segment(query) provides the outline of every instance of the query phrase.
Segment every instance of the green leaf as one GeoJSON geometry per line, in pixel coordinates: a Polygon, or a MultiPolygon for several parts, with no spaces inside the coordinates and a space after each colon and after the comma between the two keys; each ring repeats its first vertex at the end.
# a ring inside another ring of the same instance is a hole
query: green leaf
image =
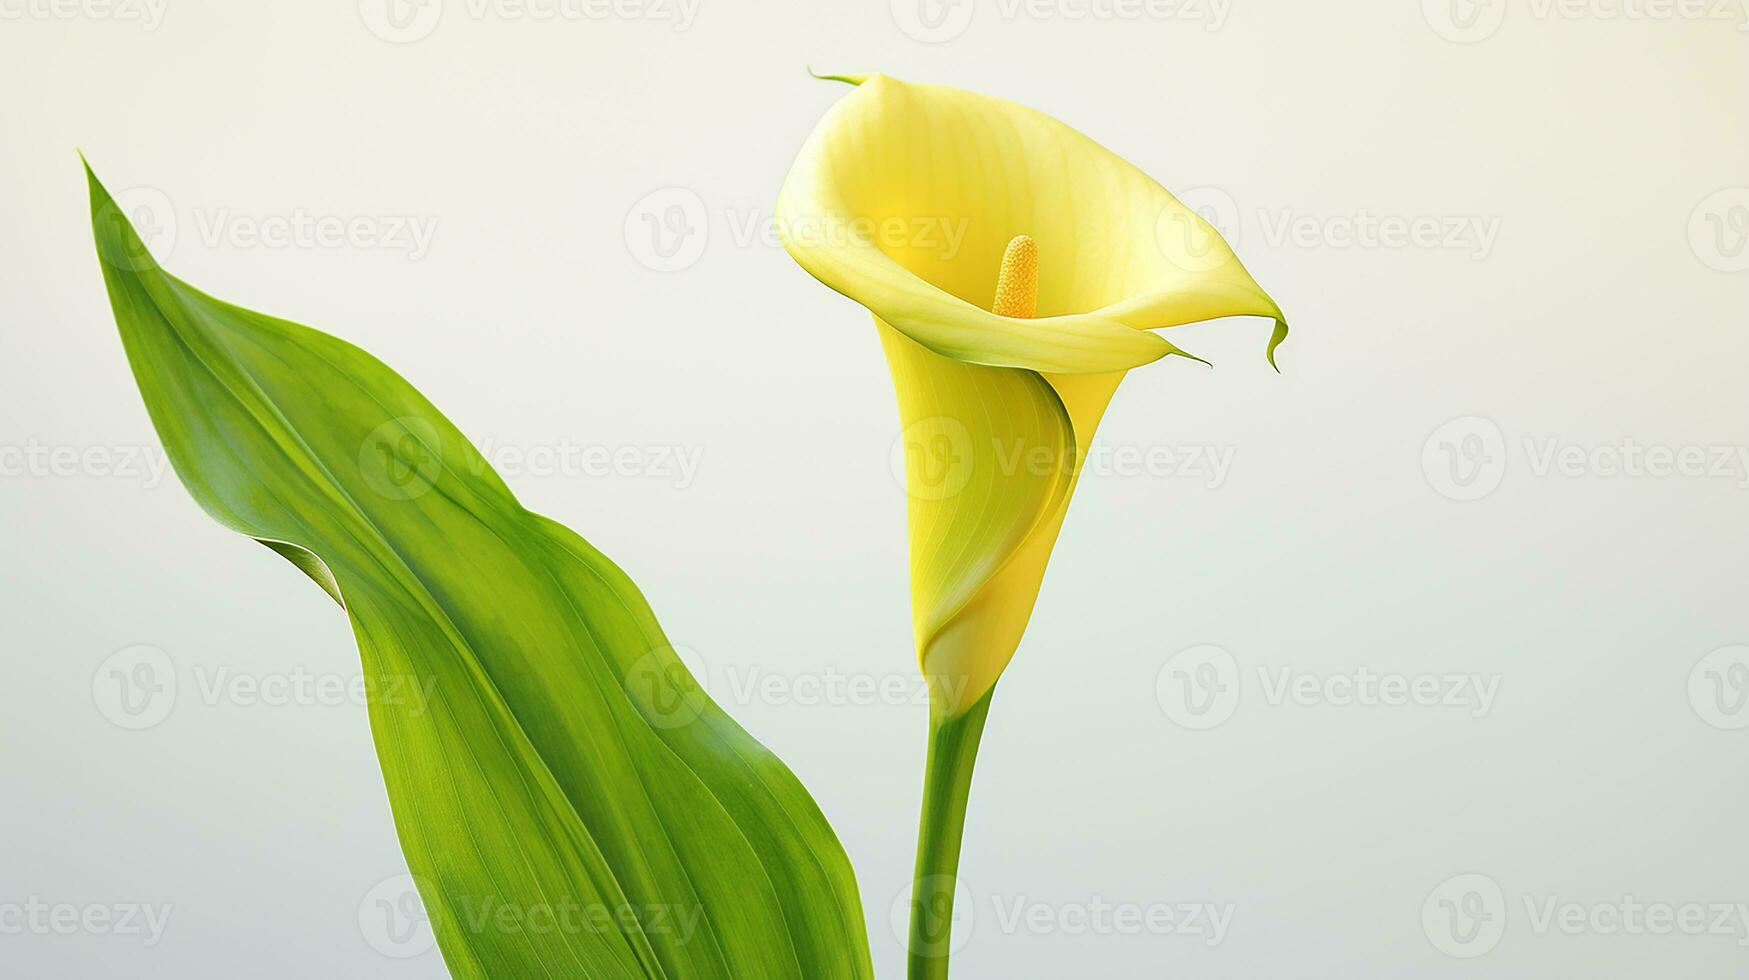
{"type": "Polygon", "coordinates": [[[215,300],[160,269],[110,196],[88,169],[97,252],[127,354],[150,415],[181,480],[210,517],[289,558],[342,605],[355,631],[370,692],[370,721],[399,836],[451,973],[457,978],[871,978],[863,915],[850,865],[822,814],[794,775],[709,699],[669,645],[643,597],[622,571],[569,529],[524,509],[469,441],[407,382],[367,353],[324,333],[215,300]]]}

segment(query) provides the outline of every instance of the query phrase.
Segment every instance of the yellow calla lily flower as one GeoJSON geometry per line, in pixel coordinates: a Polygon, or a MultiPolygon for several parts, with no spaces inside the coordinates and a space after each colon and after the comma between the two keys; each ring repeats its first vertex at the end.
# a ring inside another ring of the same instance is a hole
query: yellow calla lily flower
{"type": "Polygon", "coordinates": [[[776,214],[786,249],[805,270],[873,313],[893,374],[903,426],[908,488],[913,610],[918,656],[940,714],[961,715],[988,693],[1014,653],[1030,615],[1086,449],[1124,371],[1182,351],[1149,330],[1233,315],[1266,316],[1276,321],[1269,356],[1287,333],[1281,312],[1209,225],[1143,172],[1058,120],[1011,102],[942,86],[913,84],[875,75],[838,77],[858,87],[830,110],[805,144],[780,193],[776,214]],[[998,284],[1010,244],[1024,237],[1024,256],[998,284]]]}
{"type": "Polygon", "coordinates": [[[1015,103],[954,89],[875,76],[832,76],[857,87],[830,110],[806,142],[780,193],[776,216],[786,249],[807,272],[872,312],[892,372],[903,426],[914,628],[918,659],[932,691],[929,756],[912,904],[909,975],[915,980],[945,977],[954,883],[972,768],[994,685],[1020,643],[1094,430],[1125,372],[1181,350],[1148,330],[1241,314],[1274,319],[1269,359],[1288,331],[1281,312],[1208,223],[1137,168],[1056,119],[1015,103]]]}

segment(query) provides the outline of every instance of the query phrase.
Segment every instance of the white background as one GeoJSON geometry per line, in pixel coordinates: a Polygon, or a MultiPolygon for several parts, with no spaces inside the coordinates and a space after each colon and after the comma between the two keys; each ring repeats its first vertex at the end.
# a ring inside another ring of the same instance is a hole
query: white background
{"type": "Polygon", "coordinates": [[[1749,41],[1740,7],[1244,0],[1197,5],[959,0],[946,6],[704,0],[681,30],[680,8],[630,0],[606,19],[428,0],[397,23],[374,0],[263,4],[170,0],[161,8],[0,0],[0,221],[0,603],[5,670],[0,709],[0,974],[30,978],[443,977],[439,954],[380,919],[404,872],[361,704],[207,693],[223,671],[260,680],[357,675],[352,637],[332,602],[287,563],[208,521],[175,483],[89,451],[158,452],[102,293],[75,146],[124,200],[175,222],[153,241],[168,268],[221,297],[333,331],[389,361],[489,450],[525,503],[574,527],[627,568],[724,705],[796,770],[834,823],[858,871],[879,974],[903,970],[889,911],[909,879],[926,710],[906,697],[839,697],[810,686],[853,675],[913,690],[902,493],[888,465],[897,419],[877,339],[864,311],[809,279],[764,234],[779,181],[815,120],[847,90],[803,71],[877,71],[999,94],[1059,115],[1205,208],[1295,324],[1276,376],[1261,359],[1267,324],[1236,320],[1175,330],[1171,338],[1219,367],[1163,361],[1129,377],[1099,433],[1106,447],[1231,454],[1227,473],[1097,472],[1083,479],[1029,633],[996,697],[969,817],[959,977],[1740,977],[1749,961],[1749,924],[1735,910],[1725,933],[1651,935],[1610,918],[1621,905],[1749,904],[1747,651],[1709,652],[1747,642],[1749,342],[1749,41]],[[1478,678],[1496,691],[1489,705],[1346,704],[1276,692],[1283,669],[1339,699],[1356,674],[1478,678]],[[78,908],[170,907],[159,941],[109,928],[16,928],[31,901],[78,908]],[[179,685],[155,725],[115,725],[111,672],[160,655],[179,685]],[[563,469],[564,447],[679,448],[699,461],[691,479],[644,461],[605,475],[563,469]],[[1215,905],[1228,929],[1117,931],[1110,905],[1144,911],[1215,905]],[[1724,474],[1644,471],[1646,446],[1724,456],[1724,474]],[[1367,236],[1420,218],[1438,222],[1438,243],[1367,236]],[[340,237],[272,238],[301,219],[341,219],[340,237]],[[774,677],[794,698],[737,697],[750,678],[774,677]],[[1578,930],[1545,924],[1549,903],[1578,905],[1578,930]],[[652,249],[646,216],[692,232],[652,249]],[[421,252],[393,231],[407,217],[433,231],[421,252]],[[1573,466],[1542,466],[1549,448],[1577,447],[1573,466]]]}

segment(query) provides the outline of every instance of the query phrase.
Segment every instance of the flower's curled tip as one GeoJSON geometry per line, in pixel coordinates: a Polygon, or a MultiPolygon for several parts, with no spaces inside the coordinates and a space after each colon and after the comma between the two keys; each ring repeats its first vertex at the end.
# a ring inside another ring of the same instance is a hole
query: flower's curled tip
{"type": "Polygon", "coordinates": [[[858,87],[870,77],[866,74],[824,74],[816,72],[810,65],[806,68],[810,75],[817,79],[843,82],[858,87]]]}
{"type": "Polygon", "coordinates": [[[1278,317],[1275,322],[1271,338],[1266,353],[1267,358],[1271,366],[1278,374],[1282,371],[1277,364],[1275,354],[1277,349],[1286,338],[1289,331],[1287,320],[1278,317]]]}

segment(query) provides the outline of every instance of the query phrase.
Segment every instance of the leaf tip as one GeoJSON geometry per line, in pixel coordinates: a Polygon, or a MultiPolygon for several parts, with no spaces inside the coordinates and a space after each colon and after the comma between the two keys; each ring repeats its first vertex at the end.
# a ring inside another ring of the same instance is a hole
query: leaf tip
{"type": "Polygon", "coordinates": [[[86,177],[94,213],[99,205],[110,200],[107,190],[97,176],[88,159],[81,148],[75,147],[76,154],[86,177]]]}
{"type": "Polygon", "coordinates": [[[99,256],[107,268],[133,273],[160,269],[126,211],[107,190],[81,152],[80,156],[87,178],[93,233],[99,256]]]}

